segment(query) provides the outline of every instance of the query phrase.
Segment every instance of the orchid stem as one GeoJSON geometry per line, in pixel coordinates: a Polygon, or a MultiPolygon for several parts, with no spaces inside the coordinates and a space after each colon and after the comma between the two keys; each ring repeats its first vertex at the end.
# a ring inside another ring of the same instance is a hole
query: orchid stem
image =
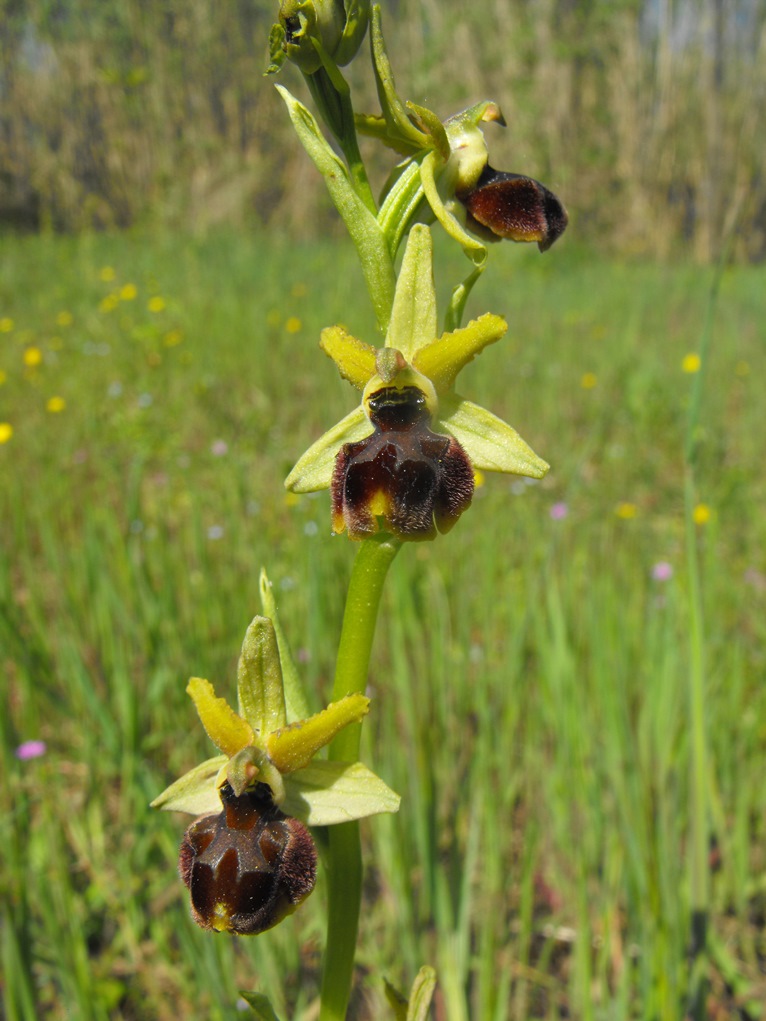
{"type": "MultiPolygon", "coordinates": [[[[361,900],[362,866],[359,825],[357,821],[329,827],[326,862],[328,881],[328,922],[321,995],[320,1021],[345,1021],[351,988],[361,900]]],[[[389,567],[401,546],[401,541],[388,537],[363,540],[357,553],[348,590],[336,666],[333,702],[351,693],[363,693],[366,687],[370,657],[382,591],[389,567]]],[[[359,753],[361,723],[345,727],[329,746],[329,759],[336,761],[357,761],[359,753]]]]}

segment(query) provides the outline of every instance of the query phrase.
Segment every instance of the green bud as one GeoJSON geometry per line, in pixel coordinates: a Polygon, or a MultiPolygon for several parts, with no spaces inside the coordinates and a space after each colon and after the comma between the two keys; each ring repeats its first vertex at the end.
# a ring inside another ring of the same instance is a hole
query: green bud
{"type": "Polygon", "coordinates": [[[279,21],[284,33],[282,44],[285,55],[307,75],[316,73],[322,65],[322,53],[339,66],[344,66],[354,57],[365,35],[369,18],[370,0],[282,0],[279,15],[279,21]]]}

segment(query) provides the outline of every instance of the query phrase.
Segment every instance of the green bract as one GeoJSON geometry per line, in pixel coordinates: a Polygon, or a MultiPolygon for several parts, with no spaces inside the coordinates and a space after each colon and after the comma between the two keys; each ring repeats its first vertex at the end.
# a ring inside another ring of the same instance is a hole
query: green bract
{"type": "MultiPolygon", "coordinates": [[[[200,815],[220,813],[219,787],[227,780],[237,796],[256,783],[269,784],[274,803],[286,814],[312,825],[331,825],[398,809],[399,797],[361,762],[333,762],[314,758],[346,725],[359,722],[368,711],[369,699],[360,694],[350,695],[303,719],[295,716],[295,706],[303,701],[296,691],[295,672],[277,626],[268,617],[256,616],[246,631],[238,668],[238,712],[216,694],[209,681],[192,677],[187,687],[207,734],[222,753],[191,769],[154,800],[151,807],[200,815]]],[[[262,592],[269,582],[262,575],[262,592]]]]}
{"type": "Polygon", "coordinates": [[[541,478],[549,468],[510,426],[485,409],[465,399],[453,389],[457,375],[477,354],[503,336],[508,326],[501,317],[487,313],[462,328],[437,336],[437,313],[432,271],[432,240],[428,227],[417,224],[410,233],[395,294],[393,310],[384,349],[376,349],[349,335],[341,326],[324,329],[320,346],[335,361],[342,376],[363,392],[363,403],[323,435],[300,458],[285,481],[286,488],[301,494],[330,487],[337,455],[343,444],[358,442],[373,432],[365,399],[380,387],[417,387],[426,397],[434,432],[450,435],[461,445],[475,469],[541,478]]]}

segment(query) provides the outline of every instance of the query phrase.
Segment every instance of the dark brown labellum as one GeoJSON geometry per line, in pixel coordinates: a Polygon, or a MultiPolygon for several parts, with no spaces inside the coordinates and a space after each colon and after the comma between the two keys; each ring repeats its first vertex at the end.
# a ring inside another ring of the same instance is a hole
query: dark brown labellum
{"type": "Polygon", "coordinates": [[[467,225],[474,230],[479,225],[478,233],[486,237],[485,227],[496,238],[507,238],[515,241],[537,242],[540,250],[545,251],[562,235],[568,223],[568,215],[560,200],[540,182],[522,175],[497,171],[487,164],[475,186],[465,194],[458,195],[474,222],[467,225]]]}
{"type": "Polygon", "coordinates": [[[374,430],[372,435],[358,442],[344,445],[338,453],[332,482],[333,520],[335,531],[342,531],[345,526],[351,538],[363,538],[381,529],[407,539],[433,539],[438,532],[448,531],[471,502],[474,485],[473,471],[466,453],[455,438],[432,432],[425,396],[419,388],[413,386],[403,388],[385,387],[370,396],[367,403],[374,430]]]}
{"type": "Polygon", "coordinates": [[[315,883],[317,855],[313,841],[306,827],[296,819],[285,816],[273,803],[269,788],[261,783],[237,797],[226,782],[220,790],[224,810],[218,815],[200,818],[188,828],[180,848],[179,874],[190,891],[192,916],[201,927],[244,935],[260,933],[274,926],[307,897],[315,883]]]}

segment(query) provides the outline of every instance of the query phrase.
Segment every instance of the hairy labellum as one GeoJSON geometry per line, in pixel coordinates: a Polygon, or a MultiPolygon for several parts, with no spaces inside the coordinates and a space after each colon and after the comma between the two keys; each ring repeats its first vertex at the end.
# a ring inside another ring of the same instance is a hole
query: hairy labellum
{"type": "Polygon", "coordinates": [[[433,539],[438,532],[448,531],[471,502],[474,487],[473,470],[465,452],[455,438],[432,432],[425,396],[417,386],[403,388],[383,387],[368,398],[368,412],[374,428],[372,435],[358,442],[346,444],[338,452],[331,486],[334,530],[340,532],[346,527],[351,538],[363,538],[381,529],[407,539],[433,539]]]}
{"type": "Polygon", "coordinates": [[[309,832],[300,821],[284,815],[273,803],[269,788],[261,784],[237,797],[226,782],[220,792],[224,810],[218,815],[202,817],[188,828],[180,848],[179,871],[183,881],[190,891],[192,915],[200,927],[244,935],[260,933],[274,926],[297,907],[313,889],[316,875],[316,850],[309,832]]]}
{"type": "Polygon", "coordinates": [[[545,252],[562,235],[568,223],[568,214],[559,199],[541,183],[526,176],[498,171],[487,165],[475,186],[465,193],[457,195],[476,224],[468,224],[472,227],[478,225],[487,229],[476,231],[488,239],[506,238],[514,241],[537,242],[540,250],[545,252]]]}

